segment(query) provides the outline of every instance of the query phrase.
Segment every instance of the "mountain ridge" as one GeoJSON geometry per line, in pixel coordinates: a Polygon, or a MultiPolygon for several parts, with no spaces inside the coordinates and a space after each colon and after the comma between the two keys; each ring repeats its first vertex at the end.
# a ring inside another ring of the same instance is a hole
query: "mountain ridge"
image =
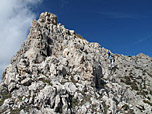
{"type": "Polygon", "coordinates": [[[62,113],[67,114],[129,114],[150,114],[152,110],[152,58],[141,53],[136,56],[127,56],[115,54],[115,66],[111,69],[109,69],[109,62],[107,53],[108,49],[103,48],[97,43],[90,43],[79,35],[74,32],[76,31],[67,29],[62,25],[57,23],[57,16],[51,13],[46,12],[41,14],[39,19],[33,21],[30,29],[30,33],[18,52],[11,60],[11,64],[6,69],[2,76],[2,81],[0,85],[0,111],[2,114],[9,113],[32,114],[38,113],[39,114],[45,113],[46,114],[62,113]]]}

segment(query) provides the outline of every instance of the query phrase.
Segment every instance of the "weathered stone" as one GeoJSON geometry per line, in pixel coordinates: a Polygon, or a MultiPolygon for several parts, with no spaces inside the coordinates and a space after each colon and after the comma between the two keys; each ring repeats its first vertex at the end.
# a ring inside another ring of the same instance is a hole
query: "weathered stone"
{"type": "Polygon", "coordinates": [[[32,80],[29,78],[25,78],[25,79],[21,81],[21,84],[25,86],[29,86],[31,84],[32,80]]]}
{"type": "Polygon", "coordinates": [[[72,92],[70,93],[75,93],[75,92],[77,89],[75,85],[71,82],[68,82],[64,84],[65,87],[67,91],[72,92]]]}
{"type": "Polygon", "coordinates": [[[75,31],[73,30],[69,30],[69,31],[71,35],[75,34],[75,31]]]}
{"type": "Polygon", "coordinates": [[[152,98],[152,58],[142,54],[135,56],[128,56],[113,54],[115,57],[115,61],[113,67],[109,68],[110,61],[108,59],[107,51],[111,51],[101,47],[98,43],[90,43],[72,30],[68,30],[62,25],[57,23],[57,17],[53,14],[45,12],[41,14],[39,19],[33,21],[29,36],[15,56],[12,58],[11,63],[6,69],[2,77],[2,82],[0,85],[0,113],[11,113],[11,111],[17,111],[17,113],[26,114],[28,113],[33,114],[57,114],[55,113],[72,114],[74,113],[79,114],[119,114],[146,114],[150,114],[152,108],[151,104],[152,98]]]}
{"type": "Polygon", "coordinates": [[[16,83],[12,83],[8,85],[8,91],[11,92],[12,92],[13,89],[16,89],[16,83]]]}
{"type": "Polygon", "coordinates": [[[56,15],[55,15],[51,13],[45,12],[46,13],[41,13],[39,20],[39,21],[43,23],[46,22],[50,24],[54,24],[57,25],[57,19],[56,15]]]}

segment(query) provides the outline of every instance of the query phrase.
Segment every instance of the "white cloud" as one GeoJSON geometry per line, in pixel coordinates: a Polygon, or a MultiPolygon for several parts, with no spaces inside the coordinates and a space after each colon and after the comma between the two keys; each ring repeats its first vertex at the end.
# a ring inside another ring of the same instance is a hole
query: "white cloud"
{"type": "Polygon", "coordinates": [[[43,0],[1,0],[0,7],[0,77],[2,71],[6,66],[6,65],[10,64],[11,57],[16,54],[24,40],[26,39],[28,31],[31,25],[33,19],[37,17],[36,16],[31,10],[32,7],[35,6],[43,0]]]}

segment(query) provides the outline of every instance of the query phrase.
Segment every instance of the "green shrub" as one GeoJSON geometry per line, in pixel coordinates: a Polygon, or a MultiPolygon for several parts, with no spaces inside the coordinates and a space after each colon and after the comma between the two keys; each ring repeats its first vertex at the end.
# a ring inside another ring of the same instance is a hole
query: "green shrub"
{"type": "Polygon", "coordinates": [[[21,110],[20,108],[16,108],[16,109],[10,111],[11,113],[12,114],[19,114],[21,110]]]}
{"type": "Polygon", "coordinates": [[[72,107],[78,106],[78,99],[72,99],[72,107]]]}
{"type": "Polygon", "coordinates": [[[2,99],[0,101],[0,106],[2,106],[4,101],[5,101],[5,99],[11,98],[11,94],[7,93],[9,94],[1,94],[2,99]]]}
{"type": "Polygon", "coordinates": [[[79,34],[77,34],[75,35],[81,39],[86,40],[79,34]]]}

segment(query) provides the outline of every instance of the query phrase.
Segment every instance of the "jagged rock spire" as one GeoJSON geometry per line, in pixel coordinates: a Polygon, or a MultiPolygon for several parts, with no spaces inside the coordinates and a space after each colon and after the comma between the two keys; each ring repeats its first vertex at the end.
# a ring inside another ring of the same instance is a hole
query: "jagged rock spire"
{"type": "Polygon", "coordinates": [[[46,13],[41,13],[39,18],[38,21],[42,23],[45,23],[57,25],[57,16],[51,13],[45,12],[46,13]]]}

